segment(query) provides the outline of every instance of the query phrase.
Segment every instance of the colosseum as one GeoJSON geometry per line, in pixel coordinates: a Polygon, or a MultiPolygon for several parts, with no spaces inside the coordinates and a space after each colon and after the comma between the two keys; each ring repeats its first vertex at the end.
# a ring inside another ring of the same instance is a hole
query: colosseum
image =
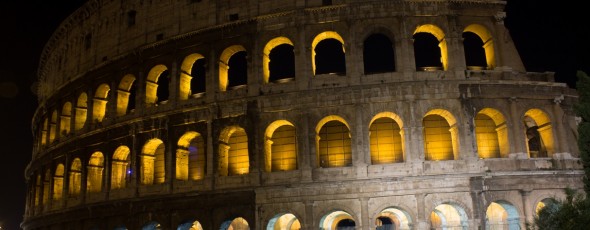
{"type": "Polygon", "coordinates": [[[39,104],[32,122],[34,137],[32,159],[25,172],[28,188],[23,228],[27,230],[136,229],[222,230],[371,229],[383,230],[404,229],[524,229],[532,224],[539,208],[564,197],[563,188],[581,189],[582,174],[577,143],[577,121],[573,108],[578,94],[565,84],[555,81],[553,72],[527,72],[504,24],[506,1],[491,0],[163,0],[90,0],[61,23],[45,46],[38,68],[39,104]]]}

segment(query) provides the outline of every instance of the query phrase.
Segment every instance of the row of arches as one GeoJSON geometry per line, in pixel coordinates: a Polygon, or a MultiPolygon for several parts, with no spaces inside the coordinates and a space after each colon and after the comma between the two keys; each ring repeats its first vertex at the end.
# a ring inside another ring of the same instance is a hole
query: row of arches
{"type": "MultiPolygon", "coordinates": [[[[135,161],[131,156],[131,148],[122,144],[109,157],[111,162],[105,160],[105,155],[99,151],[92,153],[85,163],[79,158],[74,158],[66,168],[63,162],[47,169],[45,173],[36,175],[35,186],[34,205],[47,204],[48,199],[61,200],[66,191],[70,198],[79,196],[84,185],[87,193],[97,193],[109,188],[113,190],[125,188],[129,182],[134,171],[138,171],[139,182],[142,186],[166,183],[166,173],[173,173],[175,180],[194,181],[203,179],[207,173],[207,137],[197,131],[188,131],[178,138],[175,151],[167,151],[165,142],[155,137],[145,142],[135,161]],[[174,172],[166,167],[167,156],[173,156],[174,172]],[[110,180],[104,182],[106,164],[110,164],[110,180]]],[[[330,115],[320,120],[315,129],[316,167],[324,168],[352,166],[353,151],[351,130],[348,122],[340,116],[330,115]]],[[[369,148],[371,164],[388,164],[404,162],[406,158],[405,147],[406,139],[404,123],[398,115],[392,112],[382,112],[373,117],[369,125],[369,148]]],[[[436,109],[424,114],[423,123],[424,159],[428,161],[453,160],[459,159],[457,122],[455,116],[446,110],[436,109]]],[[[300,167],[296,125],[286,120],[276,120],[268,126],[264,134],[264,161],[261,169],[266,172],[289,171],[296,170],[300,167]]],[[[228,126],[221,131],[217,141],[217,155],[212,157],[217,160],[215,172],[220,176],[247,175],[252,169],[250,158],[256,154],[250,153],[248,134],[245,129],[239,126],[228,126]]],[[[506,117],[496,109],[484,108],[475,117],[475,135],[480,158],[493,158],[506,157],[510,151],[506,117]]],[[[526,134],[528,150],[531,157],[546,157],[553,152],[553,137],[550,119],[541,109],[530,109],[524,115],[523,121],[526,129],[522,131],[522,136],[526,134]]]]}
{"type": "MultiPolygon", "coordinates": [[[[515,205],[503,200],[497,200],[488,205],[485,212],[485,229],[506,230],[517,230],[524,226],[525,220],[515,205]]],[[[465,209],[459,204],[452,202],[446,202],[438,205],[431,211],[428,217],[430,229],[469,229],[469,218],[465,209]]],[[[390,206],[379,212],[373,221],[373,225],[376,230],[405,230],[414,229],[417,223],[416,218],[408,211],[403,208],[395,206],[390,206]]],[[[320,219],[318,228],[326,230],[350,230],[357,229],[357,223],[358,217],[353,213],[337,209],[324,214],[320,219]]],[[[302,228],[302,221],[293,213],[286,212],[277,214],[270,219],[263,223],[266,230],[298,230],[302,228]]],[[[250,229],[248,221],[242,217],[237,217],[223,222],[219,228],[223,230],[246,230],[250,229]]],[[[189,219],[178,225],[177,230],[202,230],[203,228],[200,222],[194,219],[189,219]]],[[[161,225],[156,221],[151,221],[142,226],[141,230],[156,230],[163,229],[161,225]]],[[[546,198],[536,204],[535,210],[538,212],[544,206],[555,203],[554,198],[546,198]]],[[[126,230],[126,226],[122,225],[114,229],[117,230],[126,230]]]]}
{"type": "MultiPolygon", "coordinates": [[[[105,117],[109,108],[116,110],[112,114],[122,116],[135,111],[138,91],[144,92],[144,102],[146,107],[167,103],[171,96],[169,92],[178,92],[178,100],[187,100],[193,97],[201,97],[206,91],[207,59],[198,52],[185,56],[178,72],[178,84],[174,90],[170,90],[171,70],[164,64],[155,65],[149,71],[145,80],[145,89],[138,90],[137,77],[131,73],[123,76],[114,90],[106,82],[95,87],[93,96],[81,92],[75,102],[65,102],[60,110],[55,109],[42,120],[40,144],[52,143],[57,137],[67,135],[72,131],[83,129],[89,117],[92,123],[101,123],[105,117]],[[92,106],[91,113],[88,113],[88,105],[92,106]],[[109,107],[108,102],[117,104],[109,107]]],[[[414,32],[414,47],[417,70],[441,69],[447,71],[447,48],[444,31],[435,25],[428,24],[419,26],[414,32]]],[[[295,63],[294,44],[288,37],[277,37],[270,40],[263,48],[262,62],[263,66],[262,79],[263,83],[291,81],[295,76],[295,63]]],[[[313,74],[346,74],[345,54],[345,41],[336,31],[326,31],[319,34],[312,40],[311,57],[313,74]]],[[[370,34],[363,42],[363,59],[365,74],[396,71],[394,39],[390,32],[370,34]]],[[[218,62],[219,69],[218,90],[223,91],[240,88],[247,84],[248,72],[247,50],[242,45],[232,45],[221,52],[218,62]]],[[[473,24],[464,28],[464,45],[466,66],[478,66],[484,69],[493,69],[495,64],[492,37],[488,29],[481,25],[473,24]]]]}

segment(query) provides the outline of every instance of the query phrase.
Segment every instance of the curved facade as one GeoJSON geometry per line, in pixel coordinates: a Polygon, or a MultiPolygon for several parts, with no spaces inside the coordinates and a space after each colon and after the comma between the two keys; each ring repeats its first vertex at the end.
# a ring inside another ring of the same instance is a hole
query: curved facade
{"type": "Polygon", "coordinates": [[[538,208],[563,196],[564,187],[580,188],[582,173],[578,157],[576,121],[572,108],[577,99],[575,91],[553,80],[553,73],[526,73],[503,22],[505,1],[465,1],[253,0],[119,1],[91,0],[64,21],[44,48],[39,67],[39,106],[33,120],[34,144],[33,159],[26,169],[28,189],[24,229],[425,229],[523,229],[533,219],[538,208]]]}

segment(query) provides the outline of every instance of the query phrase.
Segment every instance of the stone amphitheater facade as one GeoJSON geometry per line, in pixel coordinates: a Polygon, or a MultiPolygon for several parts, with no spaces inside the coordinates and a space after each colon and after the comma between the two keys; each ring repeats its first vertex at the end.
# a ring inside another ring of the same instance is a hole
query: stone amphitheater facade
{"type": "Polygon", "coordinates": [[[580,189],[582,173],[578,157],[576,119],[572,108],[577,99],[576,91],[554,80],[553,73],[527,73],[503,23],[505,2],[492,0],[243,0],[90,0],[62,23],[45,46],[39,66],[39,106],[32,122],[35,136],[33,158],[25,171],[28,187],[23,229],[448,229],[523,229],[534,220],[537,208],[561,198],[565,187],[580,189]]]}

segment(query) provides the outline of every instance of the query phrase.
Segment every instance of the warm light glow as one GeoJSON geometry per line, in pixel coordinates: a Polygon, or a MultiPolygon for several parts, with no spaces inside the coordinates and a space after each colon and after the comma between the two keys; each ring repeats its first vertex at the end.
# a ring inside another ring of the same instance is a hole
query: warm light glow
{"type": "Polygon", "coordinates": [[[441,53],[441,61],[443,66],[443,70],[448,70],[448,50],[445,38],[445,35],[443,31],[438,27],[434,25],[430,24],[424,24],[426,25],[421,25],[417,27],[413,34],[420,33],[422,32],[431,34],[436,37],[439,42],[438,46],[439,46],[441,53]]]}
{"type": "Polygon", "coordinates": [[[43,184],[43,195],[42,204],[44,205],[48,205],[50,189],[51,171],[48,169],[45,174],[43,184]]]}
{"type": "Polygon", "coordinates": [[[84,126],[86,122],[87,118],[87,97],[86,93],[81,93],[78,98],[76,105],[75,118],[75,127],[74,127],[76,131],[82,129],[84,126]]]}
{"type": "Polygon", "coordinates": [[[102,182],[104,163],[104,155],[100,152],[96,152],[92,154],[87,167],[88,171],[87,176],[87,192],[92,193],[101,192],[102,188],[102,182]]]}
{"type": "Polygon", "coordinates": [[[369,132],[371,159],[371,164],[383,164],[403,162],[403,138],[401,134],[403,133],[399,125],[394,119],[387,117],[383,114],[384,117],[378,118],[372,121],[370,125],[369,132]]]}
{"type": "Polygon", "coordinates": [[[39,205],[41,199],[42,193],[41,186],[42,188],[41,175],[39,174],[37,174],[35,188],[35,196],[34,205],[37,206],[39,205]]]}
{"type": "Polygon", "coordinates": [[[315,49],[318,44],[322,41],[326,39],[335,39],[339,41],[342,45],[343,53],[345,53],[344,42],[343,38],[336,32],[332,31],[326,31],[319,34],[313,39],[312,44],[311,53],[312,51],[311,61],[312,59],[312,68],[314,76],[316,73],[316,65],[315,61],[316,53],[315,49]]]}
{"type": "Polygon", "coordinates": [[[441,160],[454,160],[453,151],[453,147],[449,123],[440,115],[428,115],[423,119],[424,135],[425,159],[428,160],[438,161],[441,160]]]}
{"type": "Polygon", "coordinates": [[[113,155],[111,174],[111,190],[125,188],[126,183],[129,160],[130,149],[126,146],[119,146],[115,151],[113,155]]]}
{"type": "Polygon", "coordinates": [[[554,140],[551,121],[550,117],[546,113],[539,109],[531,109],[526,112],[524,116],[525,130],[526,139],[530,141],[527,142],[527,148],[529,151],[529,157],[552,157],[554,150],[554,140]],[[532,136],[526,131],[530,128],[535,129],[539,136],[537,142],[539,146],[538,149],[534,149],[531,145],[531,141],[532,136]]]}
{"type": "Polygon", "coordinates": [[[270,124],[266,130],[265,135],[265,172],[278,171],[288,171],[297,169],[296,133],[294,125],[288,121],[284,120],[279,120],[270,124]]]}
{"type": "Polygon", "coordinates": [[[228,227],[227,230],[250,230],[248,222],[243,218],[242,217],[238,217],[233,220],[228,227]]]}
{"type": "Polygon", "coordinates": [[[75,197],[79,195],[81,190],[81,176],[82,166],[81,161],[79,158],[75,158],[72,162],[70,167],[68,188],[70,197],[75,197]]]}
{"type": "Polygon", "coordinates": [[[158,83],[159,78],[164,71],[168,70],[168,68],[164,65],[155,65],[149,72],[146,81],[146,92],[145,102],[148,106],[151,105],[155,104],[158,100],[157,96],[158,86],[157,81],[158,83]]]}
{"type": "Polygon", "coordinates": [[[518,212],[516,208],[511,204],[507,202],[503,201],[499,201],[495,202],[492,202],[488,207],[486,211],[486,226],[490,229],[496,229],[500,230],[505,229],[520,229],[520,220],[518,212]]]}
{"type": "Polygon", "coordinates": [[[163,142],[159,139],[155,138],[150,140],[143,146],[140,165],[141,169],[141,184],[146,185],[159,184],[164,183],[165,179],[165,146],[163,142]]]}
{"type": "Polygon", "coordinates": [[[225,49],[222,53],[219,60],[219,90],[223,92],[227,90],[227,87],[229,83],[228,75],[228,71],[230,67],[229,65],[229,61],[232,56],[237,53],[242,51],[246,51],[246,50],[243,46],[239,45],[234,45],[225,49]]]}
{"type": "MultiPolygon", "coordinates": [[[[388,218],[392,221],[394,226],[391,226],[394,228],[388,228],[391,229],[410,230],[411,220],[409,214],[405,211],[401,210],[397,208],[389,208],[382,210],[379,216],[379,217],[383,217],[388,218]]],[[[377,219],[376,219],[376,222],[382,222],[377,219]]],[[[382,226],[383,222],[381,225],[377,224],[375,225],[378,226],[382,226]]]]}
{"type": "Polygon", "coordinates": [[[326,215],[321,218],[319,228],[322,229],[337,229],[337,225],[340,221],[345,220],[350,220],[354,221],[354,219],[349,213],[342,211],[335,211],[326,215]]]}
{"type": "Polygon", "coordinates": [[[53,200],[60,200],[62,199],[64,176],[64,165],[60,163],[56,168],[55,174],[53,180],[53,200]]]}
{"type": "Polygon", "coordinates": [[[43,123],[41,134],[41,145],[45,145],[47,142],[48,125],[48,120],[46,117],[43,123]]]}
{"type": "Polygon", "coordinates": [[[483,43],[483,47],[485,51],[486,61],[487,65],[487,69],[494,69],[495,67],[495,58],[494,43],[493,38],[491,34],[487,28],[482,25],[476,24],[471,24],[465,28],[463,32],[471,32],[477,35],[482,39],[483,43]]]}
{"type": "Polygon", "coordinates": [[[182,63],[181,68],[181,70],[179,82],[179,99],[182,100],[187,100],[190,96],[192,93],[191,85],[191,81],[194,76],[190,75],[192,74],[192,68],[195,62],[200,59],[202,59],[205,57],[203,55],[196,53],[187,56],[182,63]]]}
{"type": "Polygon", "coordinates": [[[551,205],[556,204],[556,200],[555,200],[551,198],[546,198],[536,204],[535,209],[535,215],[538,216],[541,209],[548,205],[551,205]]]}
{"type": "Polygon", "coordinates": [[[228,143],[229,147],[228,158],[228,171],[229,175],[240,175],[249,173],[249,166],[248,143],[248,139],[246,134],[243,129],[238,129],[230,135],[229,141],[228,143]]]}
{"type": "Polygon", "coordinates": [[[293,43],[288,38],[284,37],[278,37],[269,41],[265,46],[263,50],[263,82],[265,83],[269,83],[270,73],[270,69],[269,65],[271,60],[270,59],[270,54],[272,50],[276,47],[280,45],[287,44],[293,46],[293,43]]]}
{"type": "Polygon", "coordinates": [[[131,88],[136,79],[134,75],[130,74],[128,74],[124,76],[119,84],[117,94],[117,116],[121,116],[126,115],[129,104],[129,100],[135,100],[135,98],[130,98],[131,93],[131,88]]]}
{"type": "Polygon", "coordinates": [[[60,135],[66,135],[70,133],[71,129],[71,123],[72,109],[72,105],[70,102],[66,102],[63,106],[60,118],[60,135]]]}
{"type": "Polygon", "coordinates": [[[286,214],[278,215],[271,219],[268,224],[266,230],[297,230],[301,229],[301,225],[299,221],[295,215],[288,213],[286,214]]]}
{"type": "Polygon", "coordinates": [[[204,140],[202,136],[198,133],[193,131],[189,131],[184,134],[178,141],[178,148],[176,151],[176,179],[181,180],[188,180],[189,178],[192,180],[198,180],[204,178],[205,174],[205,162],[206,150],[204,140]]]}
{"type": "Polygon", "coordinates": [[[93,111],[92,109],[93,117],[93,121],[96,122],[102,122],[105,116],[107,107],[108,100],[108,96],[110,89],[110,87],[106,84],[102,84],[97,88],[93,102],[93,111]]]}
{"type": "Polygon", "coordinates": [[[352,166],[351,136],[348,124],[340,117],[331,115],[321,120],[316,128],[316,140],[317,152],[319,167],[339,167],[352,166]]]}
{"type": "Polygon", "coordinates": [[[52,114],[49,126],[49,143],[50,143],[54,142],[57,136],[57,112],[55,109],[52,114]]]}
{"type": "Polygon", "coordinates": [[[437,229],[465,229],[466,225],[467,225],[465,212],[461,209],[452,205],[446,204],[441,204],[436,207],[431,213],[430,217],[431,221],[431,227],[437,229]]]}

